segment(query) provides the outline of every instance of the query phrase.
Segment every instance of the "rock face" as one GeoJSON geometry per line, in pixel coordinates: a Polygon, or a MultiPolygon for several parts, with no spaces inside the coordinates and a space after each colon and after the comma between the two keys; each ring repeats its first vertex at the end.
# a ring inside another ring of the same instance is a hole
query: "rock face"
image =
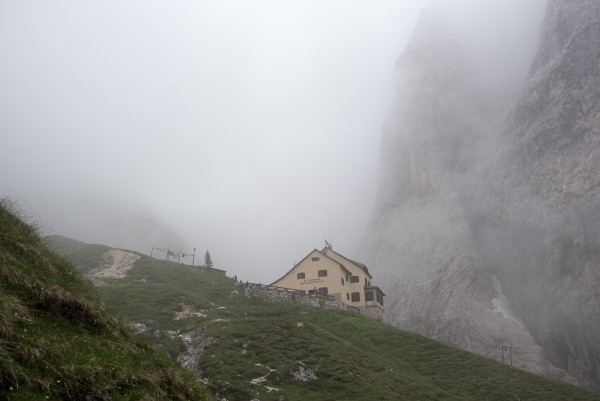
{"type": "MultiPolygon", "coordinates": [[[[538,46],[528,74],[513,74],[503,82],[503,68],[477,72],[462,39],[432,12],[423,16],[410,44],[396,65],[396,100],[382,131],[382,176],[378,202],[365,243],[366,258],[387,295],[388,322],[398,327],[410,330],[501,360],[502,345],[511,346],[514,366],[600,390],[600,178],[600,2],[592,0],[568,1],[552,0],[547,3],[538,46]],[[502,81],[502,85],[481,85],[487,82],[502,81]]],[[[507,65],[517,62],[507,56],[507,65]]],[[[493,6],[484,9],[493,14],[493,6]]]]}

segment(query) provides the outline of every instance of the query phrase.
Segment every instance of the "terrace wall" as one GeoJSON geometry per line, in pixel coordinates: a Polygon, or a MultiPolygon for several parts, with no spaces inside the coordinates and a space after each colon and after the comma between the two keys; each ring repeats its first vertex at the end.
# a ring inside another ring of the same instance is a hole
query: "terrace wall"
{"type": "Polygon", "coordinates": [[[320,294],[307,294],[297,290],[278,287],[264,286],[257,284],[247,283],[243,284],[244,294],[247,299],[253,299],[259,301],[271,303],[294,303],[314,307],[326,309],[332,309],[351,310],[359,312],[357,308],[347,307],[347,305],[340,300],[334,297],[320,294]]]}

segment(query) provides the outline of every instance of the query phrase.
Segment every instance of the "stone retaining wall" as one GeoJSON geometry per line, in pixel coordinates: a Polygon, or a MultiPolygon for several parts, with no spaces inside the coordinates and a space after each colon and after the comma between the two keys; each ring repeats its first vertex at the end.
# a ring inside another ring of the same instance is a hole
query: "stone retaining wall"
{"type": "Polygon", "coordinates": [[[311,295],[279,290],[265,286],[250,286],[244,289],[245,298],[270,303],[293,303],[326,309],[337,309],[348,310],[347,306],[341,301],[335,298],[331,297],[312,294],[311,295]]]}

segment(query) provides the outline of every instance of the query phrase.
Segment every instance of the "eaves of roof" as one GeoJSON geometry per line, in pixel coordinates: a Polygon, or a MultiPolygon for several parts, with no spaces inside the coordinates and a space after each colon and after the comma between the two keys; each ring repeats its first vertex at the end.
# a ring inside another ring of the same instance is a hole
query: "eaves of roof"
{"type": "Polygon", "coordinates": [[[319,254],[328,259],[339,265],[343,270],[350,274],[351,273],[344,265],[323,253],[315,248],[304,257],[301,261],[297,263],[287,272],[281,277],[269,285],[272,285],[286,276],[300,264],[306,260],[314,251],[317,251],[319,254]]]}
{"type": "Polygon", "coordinates": [[[386,294],[384,294],[382,290],[377,286],[365,286],[364,288],[365,290],[374,289],[378,292],[382,294],[384,296],[386,296],[386,294]]]}
{"type": "Polygon", "coordinates": [[[370,274],[367,267],[362,263],[354,261],[344,256],[330,248],[325,247],[324,249],[320,251],[320,253],[325,254],[324,252],[328,250],[335,253],[341,257],[347,260],[355,265],[361,269],[371,278],[373,278],[370,274]]]}

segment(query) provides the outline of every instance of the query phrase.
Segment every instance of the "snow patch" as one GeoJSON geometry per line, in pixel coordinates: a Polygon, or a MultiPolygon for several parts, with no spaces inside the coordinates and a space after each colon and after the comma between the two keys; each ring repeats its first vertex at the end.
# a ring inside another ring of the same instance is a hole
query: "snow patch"
{"type": "Polygon", "coordinates": [[[517,324],[521,327],[525,328],[525,327],[522,321],[514,311],[513,311],[509,301],[503,293],[501,285],[496,275],[491,274],[490,277],[491,283],[496,293],[496,297],[491,300],[494,306],[493,310],[499,312],[506,318],[511,320],[517,324]]]}

